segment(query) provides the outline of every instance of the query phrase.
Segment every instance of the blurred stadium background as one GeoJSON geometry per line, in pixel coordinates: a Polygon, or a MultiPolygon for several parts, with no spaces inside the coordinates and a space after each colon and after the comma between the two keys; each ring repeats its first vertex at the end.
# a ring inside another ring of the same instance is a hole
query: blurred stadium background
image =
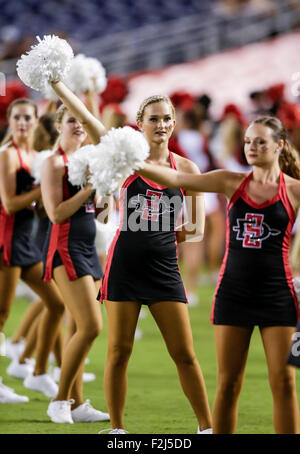
{"type": "MultiPolygon", "coordinates": [[[[220,168],[247,170],[243,155],[243,132],[248,122],[257,114],[270,113],[279,116],[288,128],[292,143],[300,151],[300,0],[86,0],[82,2],[75,0],[0,0],[0,72],[4,78],[0,78],[0,141],[7,128],[6,111],[10,102],[19,97],[30,97],[37,101],[41,115],[47,103],[40,93],[29,89],[22,84],[16,75],[16,60],[36,42],[36,36],[54,34],[66,39],[71,45],[75,54],[81,53],[99,59],[106,70],[108,79],[107,89],[97,97],[100,113],[110,107],[120,125],[135,123],[135,114],[141,101],[148,95],[162,93],[170,96],[176,108],[177,126],[169,147],[174,151],[194,159],[202,171],[220,168]]],[[[207,370],[209,394],[212,403],[215,390],[215,358],[212,329],[209,323],[210,304],[224,248],[225,224],[224,220],[225,204],[223,198],[208,203],[206,234],[200,252],[194,247],[180,250],[181,264],[188,290],[200,304],[198,312],[190,310],[197,350],[207,370]]],[[[253,365],[249,367],[249,374],[256,378],[246,386],[253,386],[253,391],[245,388],[245,399],[241,405],[241,418],[240,433],[272,433],[270,394],[266,405],[263,399],[268,386],[264,355],[258,338],[254,342],[253,365]],[[257,418],[264,410],[268,419],[265,427],[256,427],[257,418]]],[[[8,322],[10,336],[22,314],[15,311],[8,322]]],[[[161,354],[161,338],[157,348],[151,342],[145,351],[153,350],[153,358],[158,359],[161,354]]],[[[154,324],[151,320],[151,328],[143,327],[145,343],[150,341],[154,324]]],[[[142,370],[146,376],[153,374],[151,358],[142,370]]],[[[3,425],[2,433],[15,433],[17,428],[3,425]]],[[[21,425],[17,431],[31,433],[31,418],[25,430],[21,425]]],[[[97,346],[94,365],[99,368],[99,351],[97,346]]],[[[134,394],[127,404],[134,408],[134,394]]],[[[182,419],[180,415],[176,417],[179,429],[182,419]]],[[[49,423],[48,433],[56,429],[49,423]]],[[[135,362],[142,361],[144,350],[135,362]]],[[[171,428],[163,428],[164,433],[171,433],[171,428]]],[[[136,374],[140,378],[140,362],[136,374]]],[[[144,397],[142,393],[140,405],[144,405],[144,397]]],[[[85,429],[93,433],[94,428],[85,429]]]]}

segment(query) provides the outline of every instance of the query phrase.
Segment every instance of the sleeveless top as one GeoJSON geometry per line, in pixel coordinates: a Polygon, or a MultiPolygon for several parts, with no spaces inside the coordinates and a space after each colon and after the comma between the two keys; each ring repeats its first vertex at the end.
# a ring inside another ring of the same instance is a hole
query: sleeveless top
{"type": "MultiPolygon", "coordinates": [[[[34,216],[34,202],[30,205],[12,214],[7,214],[2,203],[0,209],[0,247],[3,251],[4,266],[21,266],[30,265],[41,261],[41,257],[31,238],[34,216]]],[[[30,170],[27,165],[23,162],[20,150],[13,140],[12,144],[16,149],[20,165],[16,173],[16,196],[30,191],[34,188],[34,179],[31,175],[30,170]]]]}
{"type": "Polygon", "coordinates": [[[292,274],[289,262],[289,248],[292,228],[295,220],[295,213],[287,195],[284,175],[281,171],[278,192],[274,197],[261,204],[254,202],[245,191],[252,176],[252,171],[245,179],[233,195],[228,206],[226,241],[225,253],[216,290],[211,318],[214,323],[243,324],[295,324],[298,316],[298,305],[292,282],[292,274]]]}
{"type": "MultiPolygon", "coordinates": [[[[147,304],[156,301],[180,301],[187,302],[185,291],[178,268],[177,244],[175,230],[176,223],[178,216],[181,211],[184,195],[182,190],[167,188],[135,174],[127,178],[121,189],[120,196],[120,224],[110,247],[101,291],[100,299],[119,301],[137,301],[147,304]]],[[[175,159],[170,151],[170,163],[172,168],[176,169],[175,159]]]]}
{"type": "MultiPolygon", "coordinates": [[[[95,216],[95,207],[91,196],[73,215],[58,224],[54,224],[50,223],[47,235],[44,251],[44,281],[51,281],[52,275],[53,267],[63,264],[70,280],[74,280],[86,274],[92,274],[97,279],[101,278],[102,272],[95,248],[95,239],[96,231],[94,218],[95,216]],[[58,254],[59,261],[55,260],[58,254]]],[[[60,146],[58,150],[64,161],[65,165],[65,170],[63,178],[63,200],[66,200],[74,196],[81,188],[80,186],[73,186],[68,179],[68,158],[60,146]]]]}

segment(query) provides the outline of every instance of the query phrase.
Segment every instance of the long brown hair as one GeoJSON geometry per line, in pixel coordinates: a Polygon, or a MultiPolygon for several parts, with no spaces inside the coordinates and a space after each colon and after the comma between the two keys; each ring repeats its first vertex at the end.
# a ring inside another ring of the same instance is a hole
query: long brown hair
{"type": "Polygon", "coordinates": [[[279,158],[279,164],[282,171],[288,175],[296,179],[300,179],[300,160],[298,152],[288,140],[288,134],[287,130],[284,125],[279,118],[272,116],[261,116],[252,121],[250,125],[257,124],[261,124],[273,130],[274,132],[273,137],[275,142],[279,142],[279,140],[283,140],[284,144],[283,148],[280,153],[279,158]]]}
{"type": "MultiPolygon", "coordinates": [[[[18,98],[11,102],[7,109],[7,119],[9,120],[10,117],[13,109],[16,105],[23,105],[27,104],[32,106],[34,110],[35,117],[38,118],[38,109],[36,104],[31,100],[27,98],[18,98]]],[[[8,143],[12,140],[12,135],[9,129],[1,142],[0,146],[2,146],[8,143]]]]}

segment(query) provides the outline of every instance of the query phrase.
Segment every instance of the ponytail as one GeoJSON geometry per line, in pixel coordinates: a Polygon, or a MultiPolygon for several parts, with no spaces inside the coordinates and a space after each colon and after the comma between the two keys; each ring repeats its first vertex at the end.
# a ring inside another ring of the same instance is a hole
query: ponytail
{"type": "Polygon", "coordinates": [[[279,165],[282,171],[291,177],[300,180],[300,159],[298,151],[292,146],[288,140],[288,134],[287,130],[284,125],[279,118],[271,116],[261,116],[250,123],[252,124],[262,124],[267,127],[274,131],[274,141],[279,143],[279,140],[283,140],[284,146],[280,153],[279,160],[279,165]]]}
{"type": "Polygon", "coordinates": [[[300,160],[298,151],[291,145],[289,141],[286,140],[283,148],[280,153],[279,160],[279,164],[282,171],[293,178],[300,180],[300,160]]]}

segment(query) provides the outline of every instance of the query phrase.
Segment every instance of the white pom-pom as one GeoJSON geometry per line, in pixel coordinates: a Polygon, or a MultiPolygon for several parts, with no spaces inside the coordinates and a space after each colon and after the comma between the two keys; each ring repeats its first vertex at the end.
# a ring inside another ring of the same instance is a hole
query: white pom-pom
{"type": "Polygon", "coordinates": [[[31,46],[31,50],[27,54],[23,54],[17,62],[17,71],[18,75],[24,84],[38,91],[43,91],[49,82],[62,80],[66,77],[71,65],[71,62],[74,56],[72,48],[65,40],[53,35],[45,35],[42,41],[38,36],[37,38],[39,42],[37,45],[31,46]]]}
{"type": "Polygon", "coordinates": [[[100,144],[96,147],[102,155],[98,155],[98,159],[92,159],[90,163],[91,174],[89,180],[95,189],[101,194],[111,194],[117,190],[119,180],[127,177],[143,166],[145,160],[149,155],[149,144],[140,132],[128,126],[124,126],[126,127],[109,130],[107,134],[101,138],[100,144]]]}
{"type": "Polygon", "coordinates": [[[4,145],[0,147],[0,152],[4,151],[5,150],[10,146],[11,146],[12,142],[11,144],[11,141],[8,142],[4,144],[4,145]]]}
{"type": "Polygon", "coordinates": [[[95,219],[96,227],[95,245],[98,255],[107,253],[110,245],[112,241],[117,230],[117,226],[112,222],[109,221],[109,222],[105,224],[95,219]]]}
{"type": "Polygon", "coordinates": [[[55,151],[56,150],[44,150],[39,152],[38,152],[32,163],[31,168],[31,175],[33,176],[35,184],[40,184],[40,180],[41,170],[43,164],[48,157],[52,155],[55,151]]]}
{"type": "Polygon", "coordinates": [[[94,58],[86,58],[86,63],[89,69],[89,72],[92,83],[91,89],[94,89],[98,94],[103,92],[105,89],[107,85],[106,71],[100,61],[94,58]]]}
{"type": "Polygon", "coordinates": [[[98,93],[102,92],[105,88],[107,83],[106,75],[106,71],[102,65],[97,59],[93,58],[87,58],[84,54],[79,54],[74,57],[66,82],[66,83],[71,90],[76,93],[79,94],[85,93],[88,90],[94,90],[98,93]]]}
{"type": "Polygon", "coordinates": [[[97,158],[99,154],[97,148],[93,145],[87,145],[82,147],[73,153],[69,159],[68,164],[68,179],[72,185],[78,186],[86,184],[87,180],[87,173],[89,169],[91,159],[93,157],[97,158]]]}
{"type": "Polygon", "coordinates": [[[296,276],[298,277],[293,278],[293,284],[294,288],[298,301],[299,305],[300,303],[300,276],[296,276]]]}
{"type": "Polygon", "coordinates": [[[45,98],[46,99],[51,101],[58,102],[59,100],[58,96],[56,94],[51,85],[48,84],[43,90],[42,92],[45,98]]]}

